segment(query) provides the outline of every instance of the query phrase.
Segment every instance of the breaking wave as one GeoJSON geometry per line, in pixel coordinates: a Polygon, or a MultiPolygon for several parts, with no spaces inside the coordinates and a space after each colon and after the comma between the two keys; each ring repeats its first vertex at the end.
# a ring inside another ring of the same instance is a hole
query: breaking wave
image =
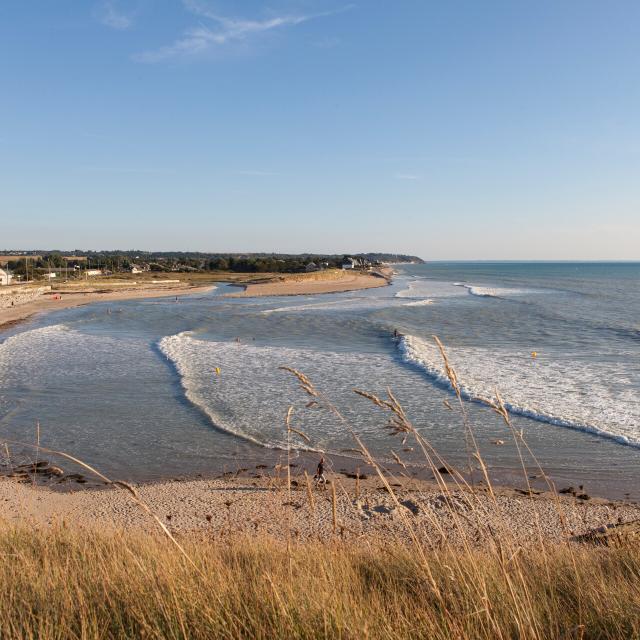
{"type": "Polygon", "coordinates": [[[493,287],[486,287],[466,284],[464,283],[457,282],[452,285],[467,289],[469,294],[480,297],[503,298],[514,295],[521,295],[527,292],[520,289],[493,287]]]}
{"type": "MultiPolygon", "coordinates": [[[[186,398],[206,415],[214,427],[266,448],[281,449],[287,445],[283,419],[287,407],[293,405],[300,409],[310,400],[300,391],[296,379],[279,368],[284,365],[300,370],[317,382],[359,432],[374,434],[376,427],[369,414],[354,406],[352,387],[371,388],[372,381],[388,372],[390,362],[387,356],[363,353],[339,353],[275,346],[261,346],[243,343],[212,341],[196,338],[190,331],[162,338],[158,344],[160,350],[177,371],[186,398]]],[[[298,438],[293,444],[297,449],[324,450],[352,445],[349,435],[335,417],[322,410],[297,411],[294,415],[295,425],[311,438],[311,444],[307,445],[298,438]]]]}
{"type": "MultiPolygon", "coordinates": [[[[485,401],[493,399],[498,388],[508,410],[512,413],[555,425],[583,431],[627,445],[640,448],[640,399],[636,393],[640,382],[639,376],[622,371],[613,358],[610,362],[599,362],[596,367],[573,355],[559,360],[531,359],[530,354],[468,347],[456,349],[448,349],[448,355],[458,376],[462,395],[468,399],[485,401]]],[[[430,377],[444,386],[451,388],[437,346],[419,337],[408,335],[402,337],[398,344],[403,360],[418,367],[430,377]]]]}

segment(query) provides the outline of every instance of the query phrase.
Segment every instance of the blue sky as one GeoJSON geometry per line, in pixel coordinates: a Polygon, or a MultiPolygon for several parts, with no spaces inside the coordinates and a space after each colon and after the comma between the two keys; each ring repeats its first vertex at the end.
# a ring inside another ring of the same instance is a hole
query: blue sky
{"type": "Polygon", "coordinates": [[[228,0],[2,0],[0,10],[0,248],[126,248],[224,251],[351,252],[370,250],[408,252],[432,259],[640,259],[640,4],[636,1],[401,1],[281,0],[232,2],[228,0]]]}

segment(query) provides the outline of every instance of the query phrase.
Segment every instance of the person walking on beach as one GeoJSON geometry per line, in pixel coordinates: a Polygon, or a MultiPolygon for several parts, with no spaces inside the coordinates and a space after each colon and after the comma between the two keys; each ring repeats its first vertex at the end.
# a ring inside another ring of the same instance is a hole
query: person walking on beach
{"type": "Polygon", "coordinates": [[[324,457],[321,457],[319,462],[317,466],[316,474],[314,475],[314,479],[316,488],[322,485],[323,488],[326,487],[327,480],[324,474],[324,457]]]}

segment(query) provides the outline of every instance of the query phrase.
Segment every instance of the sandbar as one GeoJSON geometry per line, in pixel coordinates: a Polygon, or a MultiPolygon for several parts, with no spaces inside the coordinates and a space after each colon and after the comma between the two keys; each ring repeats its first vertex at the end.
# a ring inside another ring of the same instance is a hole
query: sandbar
{"type": "Polygon", "coordinates": [[[253,281],[243,284],[244,290],[236,293],[227,294],[227,297],[294,296],[346,292],[387,286],[390,282],[390,272],[385,270],[370,273],[336,270],[329,270],[305,274],[294,274],[253,281]]]}

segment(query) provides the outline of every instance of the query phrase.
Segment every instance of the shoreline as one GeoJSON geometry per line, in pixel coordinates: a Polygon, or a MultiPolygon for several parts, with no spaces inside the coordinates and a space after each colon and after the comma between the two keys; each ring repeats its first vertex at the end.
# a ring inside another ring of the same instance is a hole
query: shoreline
{"type": "MultiPolygon", "coordinates": [[[[137,484],[135,488],[140,497],[171,532],[183,536],[207,534],[217,536],[233,531],[233,535],[267,536],[286,540],[286,526],[294,530],[299,541],[328,540],[334,533],[335,523],[340,527],[343,539],[367,539],[380,541],[407,538],[409,521],[427,544],[440,542],[443,532],[455,541],[460,525],[474,532],[478,526],[506,527],[523,546],[538,543],[540,531],[549,542],[561,543],[603,527],[640,521],[640,506],[620,501],[593,499],[587,502],[572,496],[555,496],[550,493],[527,495],[506,487],[494,488],[494,498],[485,488],[477,487],[473,493],[453,486],[411,479],[393,479],[392,486],[398,502],[393,498],[376,475],[357,481],[340,474],[330,474],[328,489],[309,489],[303,475],[298,472],[292,477],[291,492],[287,490],[286,471],[256,470],[255,477],[179,480],[137,484]],[[467,516],[472,502],[482,516],[480,524],[467,516]]],[[[62,492],[3,477],[0,481],[0,518],[9,523],[28,522],[37,527],[61,525],[84,529],[136,530],[146,534],[160,532],[157,522],[133,501],[128,491],[111,486],[62,492]]]]}
{"type": "Polygon", "coordinates": [[[178,296],[208,292],[215,289],[216,285],[212,284],[197,286],[192,285],[164,287],[160,286],[142,287],[135,287],[118,289],[110,288],[108,284],[98,290],[63,291],[59,292],[54,290],[44,294],[32,301],[18,306],[0,309],[0,333],[8,330],[36,316],[58,310],[73,308],[99,302],[156,298],[178,296]],[[53,295],[62,295],[61,299],[53,299],[53,295]]]}
{"type": "MultiPolygon", "coordinates": [[[[375,477],[375,469],[361,457],[338,452],[292,449],[288,458],[286,449],[268,448],[248,442],[250,448],[225,456],[211,458],[210,463],[170,465],[152,472],[140,472],[134,464],[113,468],[90,459],[84,461],[113,481],[123,481],[141,487],[178,483],[229,481],[250,483],[259,478],[286,474],[287,459],[291,467],[291,477],[303,483],[305,470],[309,478],[313,476],[320,455],[324,456],[326,474],[341,479],[375,477]]],[[[487,478],[494,490],[527,497],[573,497],[580,503],[616,503],[640,507],[640,494],[634,484],[612,480],[600,474],[543,465],[542,470],[537,464],[527,464],[526,474],[518,464],[508,465],[490,463],[486,468],[487,478]]],[[[40,448],[37,459],[42,467],[35,473],[25,471],[25,467],[33,463],[34,445],[8,441],[11,451],[11,457],[0,463],[0,482],[6,480],[27,481],[55,494],[76,491],[80,489],[103,489],[104,482],[77,464],[54,451],[40,448]],[[58,469],[56,473],[50,471],[51,466],[58,469]]],[[[479,467],[469,469],[468,461],[450,453],[438,458],[441,473],[437,475],[430,466],[423,463],[399,463],[387,456],[375,457],[392,482],[407,482],[421,486],[434,487],[438,476],[446,483],[455,484],[454,473],[464,484],[482,491],[486,490],[485,476],[479,467]]]]}

